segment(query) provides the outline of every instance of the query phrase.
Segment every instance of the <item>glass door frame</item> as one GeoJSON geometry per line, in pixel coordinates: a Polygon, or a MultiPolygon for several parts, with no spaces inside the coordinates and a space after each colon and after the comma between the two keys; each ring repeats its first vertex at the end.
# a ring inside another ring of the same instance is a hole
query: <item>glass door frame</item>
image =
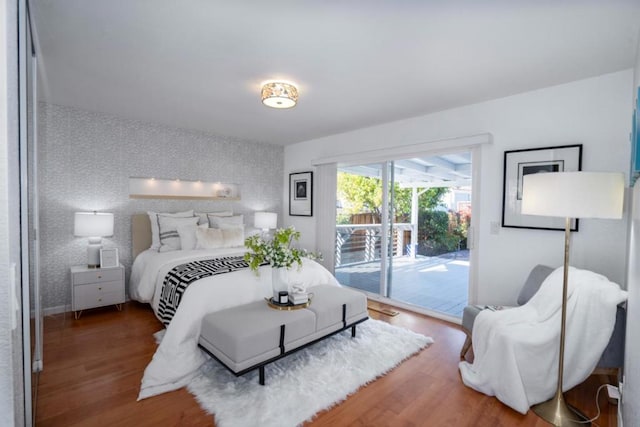
{"type": "Polygon", "coordinates": [[[389,190],[389,175],[393,176],[392,167],[394,161],[400,160],[412,157],[425,157],[467,151],[471,153],[472,169],[472,205],[474,209],[467,237],[470,254],[469,260],[468,299],[470,304],[475,303],[477,298],[477,284],[479,251],[478,240],[478,226],[481,217],[480,204],[480,183],[481,149],[485,142],[467,145],[461,144],[451,144],[451,146],[443,146],[439,144],[437,149],[430,150],[425,148],[407,153],[400,149],[396,154],[393,149],[382,150],[374,156],[363,155],[361,159],[345,161],[335,160],[338,167],[377,163],[383,165],[381,179],[383,187],[382,195],[383,195],[382,205],[388,207],[382,211],[381,226],[385,231],[381,236],[381,252],[387,256],[381,257],[381,275],[379,293],[371,293],[365,291],[370,299],[390,303],[396,306],[455,323],[461,324],[461,318],[456,317],[403,302],[389,297],[392,293],[387,285],[392,282],[390,278],[392,263],[389,259],[390,242],[389,238],[393,224],[390,223],[389,210],[390,197],[389,190]]]}

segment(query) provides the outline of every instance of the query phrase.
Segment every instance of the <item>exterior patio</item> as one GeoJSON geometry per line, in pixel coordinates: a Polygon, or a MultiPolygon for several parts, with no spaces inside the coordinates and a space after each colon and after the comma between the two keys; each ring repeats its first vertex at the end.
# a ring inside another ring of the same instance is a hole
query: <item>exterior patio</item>
{"type": "MultiPolygon", "coordinates": [[[[390,298],[420,307],[458,317],[462,317],[462,312],[468,301],[469,254],[467,250],[463,250],[433,257],[419,256],[413,257],[406,255],[393,257],[392,264],[391,285],[389,294],[390,298]]],[[[342,284],[369,292],[378,294],[380,285],[380,261],[375,261],[342,265],[335,268],[335,275],[342,284]]]]}
{"type": "Polygon", "coordinates": [[[382,294],[393,300],[460,318],[468,300],[469,266],[469,253],[466,249],[466,234],[471,216],[472,155],[470,151],[463,150],[450,153],[385,161],[374,163],[339,166],[336,214],[336,230],[334,268],[335,275],[342,284],[380,295],[381,271],[381,258],[388,259],[389,276],[386,281],[388,290],[382,294]]]}

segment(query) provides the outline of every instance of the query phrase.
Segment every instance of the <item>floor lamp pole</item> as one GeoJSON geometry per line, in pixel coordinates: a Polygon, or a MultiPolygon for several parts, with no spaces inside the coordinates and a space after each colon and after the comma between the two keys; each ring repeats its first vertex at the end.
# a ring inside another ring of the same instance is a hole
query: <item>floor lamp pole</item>
{"type": "Polygon", "coordinates": [[[561,319],[561,327],[557,385],[556,391],[554,397],[547,401],[533,406],[532,409],[537,415],[555,426],[589,426],[592,424],[584,422],[589,419],[575,409],[565,403],[563,392],[564,351],[565,343],[566,319],[568,284],[569,260],[570,241],[571,218],[567,217],[565,221],[564,269],[563,274],[562,308],[561,319]]]}

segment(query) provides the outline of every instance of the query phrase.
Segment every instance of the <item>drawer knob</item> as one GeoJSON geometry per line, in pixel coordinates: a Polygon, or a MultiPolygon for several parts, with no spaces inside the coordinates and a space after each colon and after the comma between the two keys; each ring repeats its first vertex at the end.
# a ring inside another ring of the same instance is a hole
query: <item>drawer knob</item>
{"type": "Polygon", "coordinates": [[[102,300],[102,298],[98,298],[98,301],[101,302],[102,300]]]}
{"type": "Polygon", "coordinates": [[[101,278],[103,277],[100,275],[98,275],[99,280],[101,278]]]}
{"type": "Polygon", "coordinates": [[[98,286],[98,290],[101,290],[103,288],[99,287],[98,286]]]}

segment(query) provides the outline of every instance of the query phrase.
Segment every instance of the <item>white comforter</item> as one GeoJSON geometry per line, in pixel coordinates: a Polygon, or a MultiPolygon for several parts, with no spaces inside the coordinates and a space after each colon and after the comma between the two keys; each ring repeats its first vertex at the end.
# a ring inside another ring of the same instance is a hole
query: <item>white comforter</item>
{"type": "MultiPolygon", "coordinates": [[[[138,399],[142,399],[182,387],[189,383],[200,366],[206,361],[206,357],[197,346],[202,318],[208,313],[262,299],[271,295],[271,275],[269,267],[261,267],[259,276],[247,269],[204,278],[191,284],[183,294],[180,305],[151,361],[145,370],[138,399]]],[[[159,253],[152,251],[146,251],[139,255],[132,269],[130,284],[130,296],[138,301],[151,303],[156,315],[163,280],[167,272],[176,266],[192,260],[207,258],[213,256],[242,255],[246,250],[242,248],[207,251],[200,250],[159,253]]],[[[300,269],[294,267],[289,274],[289,283],[310,287],[321,284],[339,285],[334,276],[319,264],[305,258],[300,269]]]]}
{"type": "MultiPolygon", "coordinates": [[[[544,281],[539,290],[528,303],[520,307],[498,311],[484,310],[478,314],[473,327],[473,346],[475,358],[473,364],[461,362],[459,366],[463,381],[466,385],[488,395],[495,396],[504,403],[519,412],[526,413],[531,405],[545,401],[552,397],[557,386],[563,272],[563,268],[558,268],[544,281]]],[[[584,270],[570,268],[567,310],[563,389],[567,390],[584,381],[592,372],[609,340],[615,324],[616,305],[626,300],[626,292],[603,276],[584,270]]]]}

